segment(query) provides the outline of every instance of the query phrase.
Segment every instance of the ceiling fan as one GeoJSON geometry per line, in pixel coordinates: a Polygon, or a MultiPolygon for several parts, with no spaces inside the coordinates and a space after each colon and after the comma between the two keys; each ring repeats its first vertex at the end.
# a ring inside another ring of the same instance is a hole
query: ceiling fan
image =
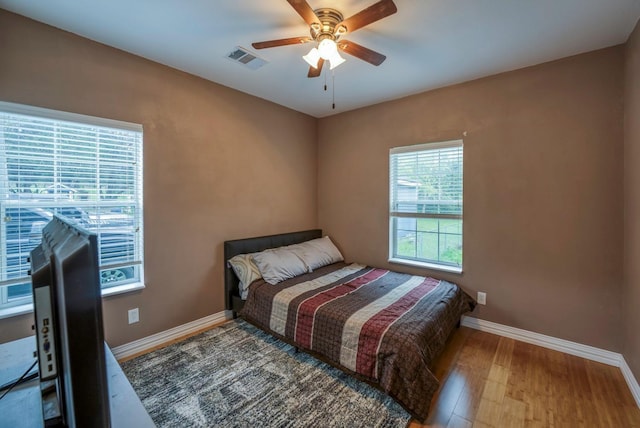
{"type": "Polygon", "coordinates": [[[378,67],[385,60],[386,56],[353,42],[340,39],[343,35],[350,33],[397,12],[397,8],[392,0],[382,0],[345,19],[339,11],[329,8],[312,9],[306,0],[286,0],[305,21],[310,26],[310,36],[297,37],[258,42],[251,44],[256,49],[260,49],[304,43],[317,42],[317,47],[312,48],[310,52],[303,57],[310,65],[308,77],[319,77],[325,61],[329,60],[331,70],[345,61],[339,54],[338,49],[378,67]]]}

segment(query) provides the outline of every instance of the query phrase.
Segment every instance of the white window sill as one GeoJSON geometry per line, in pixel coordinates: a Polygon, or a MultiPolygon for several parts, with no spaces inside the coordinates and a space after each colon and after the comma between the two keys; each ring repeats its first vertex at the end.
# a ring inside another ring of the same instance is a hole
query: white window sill
{"type": "Polygon", "coordinates": [[[102,290],[102,297],[108,297],[112,296],[131,292],[141,290],[145,288],[144,282],[134,282],[136,283],[131,283],[123,285],[111,287],[102,290]]]}
{"type": "MultiPolygon", "coordinates": [[[[108,297],[140,290],[144,289],[145,287],[144,283],[139,282],[111,287],[102,290],[102,297],[108,297]]],[[[0,319],[3,319],[21,315],[28,314],[33,312],[33,303],[26,304],[2,309],[0,309],[0,319]]]]}
{"type": "Polygon", "coordinates": [[[3,309],[0,309],[0,319],[8,318],[21,315],[26,314],[33,312],[33,305],[30,303],[22,305],[15,306],[3,309]]]}
{"type": "Polygon", "coordinates": [[[462,268],[453,266],[443,265],[432,263],[423,262],[412,260],[394,258],[390,258],[387,262],[391,263],[405,265],[415,267],[424,268],[457,274],[462,274],[462,268]]]}

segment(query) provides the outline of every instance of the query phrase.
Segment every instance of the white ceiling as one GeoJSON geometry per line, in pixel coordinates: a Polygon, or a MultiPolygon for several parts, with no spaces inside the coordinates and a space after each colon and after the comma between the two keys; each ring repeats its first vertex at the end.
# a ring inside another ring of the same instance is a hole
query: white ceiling
{"type": "MultiPolygon", "coordinates": [[[[308,35],[308,25],[285,0],[0,0],[0,7],[54,26],[311,115],[322,117],[452,84],[548,61],[625,42],[640,16],[640,0],[395,0],[399,12],[343,37],[386,55],[387,59],[379,68],[345,54],[347,61],[335,70],[335,111],[331,106],[331,77],[328,73],[329,91],[322,90],[328,66],[320,78],[306,78],[308,67],[301,57],[311,48],[311,44],[286,46],[256,51],[251,48],[251,42],[308,35]],[[268,65],[253,71],[225,57],[237,46],[244,47],[268,61],[268,65]]],[[[373,4],[377,0],[307,0],[312,8],[330,7],[340,10],[346,18],[373,4]]]]}

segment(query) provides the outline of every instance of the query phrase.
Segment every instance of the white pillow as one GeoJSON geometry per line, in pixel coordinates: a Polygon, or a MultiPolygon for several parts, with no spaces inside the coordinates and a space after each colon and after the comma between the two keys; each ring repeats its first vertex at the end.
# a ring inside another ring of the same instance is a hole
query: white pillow
{"type": "Polygon", "coordinates": [[[251,283],[256,280],[262,278],[259,270],[251,258],[254,253],[249,254],[239,254],[228,260],[229,263],[239,279],[239,285],[240,295],[243,300],[246,300],[248,292],[248,288],[251,283]]]}
{"type": "Polygon", "coordinates": [[[324,266],[344,260],[343,256],[327,235],[326,237],[310,240],[293,246],[296,253],[304,262],[310,272],[320,267],[324,266]]]}
{"type": "Polygon", "coordinates": [[[307,266],[297,254],[289,247],[281,247],[274,249],[269,249],[262,252],[253,254],[252,259],[258,268],[264,280],[270,284],[274,285],[282,281],[308,272],[307,266]]]}

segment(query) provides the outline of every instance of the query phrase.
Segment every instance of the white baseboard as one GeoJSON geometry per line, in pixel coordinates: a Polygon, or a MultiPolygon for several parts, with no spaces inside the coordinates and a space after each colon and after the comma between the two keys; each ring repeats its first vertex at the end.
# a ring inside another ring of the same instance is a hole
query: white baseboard
{"type": "Polygon", "coordinates": [[[621,366],[622,355],[617,353],[549,336],[484,320],[465,316],[462,320],[461,325],[475,329],[518,340],[524,342],[555,350],[617,367],[621,366]]]}
{"type": "Polygon", "coordinates": [[[111,349],[116,359],[123,359],[149,350],[162,345],[176,339],[207,328],[225,321],[231,319],[232,315],[231,311],[222,311],[176,327],[128,343],[111,349]]]}
{"type": "Polygon", "coordinates": [[[640,387],[630,368],[626,362],[623,357],[620,368],[625,379],[637,404],[640,408],[640,387]]]}
{"type": "Polygon", "coordinates": [[[622,354],[617,353],[586,345],[533,332],[488,321],[467,316],[463,316],[461,325],[478,330],[502,336],[584,358],[620,368],[630,390],[639,408],[640,406],[640,387],[638,383],[626,362],[622,354]]]}

